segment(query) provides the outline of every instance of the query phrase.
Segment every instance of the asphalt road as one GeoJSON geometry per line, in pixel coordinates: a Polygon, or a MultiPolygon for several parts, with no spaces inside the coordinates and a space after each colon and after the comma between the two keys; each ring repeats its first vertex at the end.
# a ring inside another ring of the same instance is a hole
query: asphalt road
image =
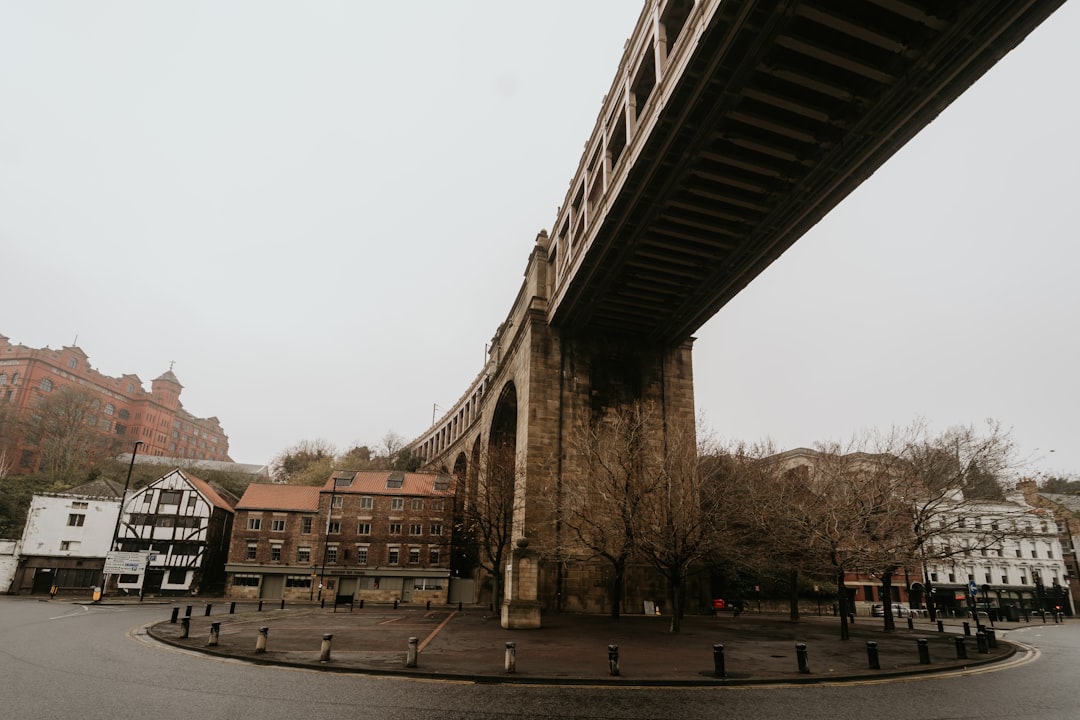
{"type": "Polygon", "coordinates": [[[1073,696],[1080,659],[1080,623],[1033,625],[1009,633],[1009,639],[1033,647],[1003,666],[941,677],[916,677],[897,682],[842,683],[831,685],[689,689],[489,685],[330,673],[250,665],[165,647],[144,635],[142,628],[161,619],[161,606],[90,606],[0,596],[0,718],[24,718],[252,720],[283,718],[377,718],[387,720],[523,718],[534,720],[553,718],[611,719],[668,718],[683,720],[707,718],[864,720],[868,717],[929,720],[976,718],[982,720],[1077,720],[1080,709],[1073,696]]]}

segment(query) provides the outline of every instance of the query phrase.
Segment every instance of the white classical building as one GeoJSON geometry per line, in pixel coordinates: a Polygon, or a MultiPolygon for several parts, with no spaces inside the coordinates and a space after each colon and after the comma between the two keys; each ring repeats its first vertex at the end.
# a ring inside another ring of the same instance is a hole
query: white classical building
{"type": "Polygon", "coordinates": [[[105,556],[115,531],[123,486],[109,480],[99,479],[90,483],[56,494],[37,494],[33,496],[22,535],[16,546],[17,566],[10,584],[12,594],[49,593],[54,586],[59,593],[92,593],[93,588],[100,585],[105,556]]]}
{"type": "Polygon", "coordinates": [[[963,608],[971,601],[968,594],[973,586],[976,591],[975,598],[980,608],[984,605],[1004,611],[1011,607],[1021,612],[1042,608],[1052,610],[1059,606],[1069,612],[1068,581],[1063,551],[1054,517],[1046,510],[1028,505],[1022,492],[1011,492],[1003,502],[980,501],[957,504],[956,516],[950,518],[945,512],[938,520],[952,529],[936,538],[935,555],[946,559],[927,562],[926,570],[929,581],[936,590],[935,600],[943,609],[963,608]]]}

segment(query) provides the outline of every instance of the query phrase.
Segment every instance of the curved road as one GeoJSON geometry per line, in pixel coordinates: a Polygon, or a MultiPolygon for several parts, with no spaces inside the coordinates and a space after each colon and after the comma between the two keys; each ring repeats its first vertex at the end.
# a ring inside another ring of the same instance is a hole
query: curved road
{"type": "Polygon", "coordinates": [[[285,669],[221,660],[162,646],[142,634],[142,628],[163,618],[161,606],[88,606],[0,596],[0,716],[12,718],[62,718],[128,720],[191,718],[198,720],[263,720],[281,718],[373,718],[393,720],[520,718],[531,720],[554,718],[620,719],[667,718],[686,720],[726,717],[752,720],[777,718],[863,720],[869,717],[926,720],[999,719],[1075,720],[1080,714],[1073,685],[1080,662],[1080,621],[1061,625],[1034,624],[1007,637],[1032,647],[1006,666],[987,671],[885,683],[857,683],[763,688],[649,689],[492,685],[428,681],[285,669]]]}

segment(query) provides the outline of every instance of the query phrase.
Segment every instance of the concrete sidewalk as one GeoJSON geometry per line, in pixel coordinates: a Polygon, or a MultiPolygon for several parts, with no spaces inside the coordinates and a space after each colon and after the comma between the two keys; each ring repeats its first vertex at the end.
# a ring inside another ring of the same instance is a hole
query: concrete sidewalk
{"type": "Polygon", "coordinates": [[[900,618],[895,633],[883,633],[881,618],[857,617],[849,641],[841,641],[838,618],[811,616],[792,624],[786,617],[754,614],[685,617],[680,634],[668,633],[670,618],[628,614],[617,621],[596,615],[544,614],[542,628],[535,630],[505,630],[490,612],[474,608],[383,606],[321,608],[317,605],[265,606],[261,612],[249,603],[238,605],[231,614],[229,601],[217,601],[206,616],[206,603],[193,602],[187,638],[181,638],[186,605],[162,606],[162,621],[148,629],[152,638],[184,648],[257,662],[344,672],[359,672],[491,682],[572,683],[636,685],[725,685],[780,682],[797,683],[894,676],[964,668],[1005,659],[1017,649],[1005,639],[1010,631],[1026,623],[997,623],[997,647],[980,654],[974,633],[964,642],[968,659],[959,659],[956,638],[963,635],[962,620],[946,620],[943,633],[927,620],[915,620],[913,630],[900,618]],[[417,667],[406,667],[410,638],[417,638],[417,667]],[[619,675],[611,674],[609,648],[617,645],[619,675]],[[868,642],[875,643],[880,669],[870,669],[868,642]],[[324,635],[331,635],[329,662],[321,662],[324,635]],[[255,652],[261,627],[267,628],[265,652],[255,652]],[[217,646],[208,646],[212,623],[220,623],[217,646]],[[797,643],[805,643],[805,673],[800,670],[797,643]],[[929,664],[921,663],[918,639],[925,639],[929,664]],[[507,643],[513,643],[513,672],[507,672],[507,643]],[[169,621],[174,607],[180,617],[175,624],[169,621]],[[722,665],[725,677],[717,677],[718,660],[722,665]]]}

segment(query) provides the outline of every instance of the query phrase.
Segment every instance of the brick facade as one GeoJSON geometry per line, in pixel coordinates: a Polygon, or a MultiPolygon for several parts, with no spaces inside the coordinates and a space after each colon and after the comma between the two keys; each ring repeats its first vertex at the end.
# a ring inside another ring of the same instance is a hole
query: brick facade
{"type": "Polygon", "coordinates": [[[238,505],[236,522],[229,550],[227,594],[231,597],[245,599],[400,602],[446,602],[448,597],[456,480],[448,475],[426,473],[374,472],[338,472],[321,488],[260,484],[250,486],[238,505]]]}
{"type": "MultiPolygon", "coordinates": [[[[86,353],[77,346],[67,346],[57,350],[47,348],[37,349],[12,344],[7,337],[0,335],[0,404],[17,418],[25,417],[41,399],[65,386],[81,387],[94,392],[94,405],[86,424],[102,437],[102,454],[110,456],[129,449],[136,440],[143,443],[139,452],[145,455],[231,462],[228,438],[216,417],[198,418],[185,410],[179,400],[183,387],[170,369],[154,379],[148,393],[134,373],[112,378],[91,367],[86,353]]],[[[11,470],[13,474],[35,473],[41,460],[38,447],[25,435],[12,434],[0,439],[13,463],[11,470]]]]}

